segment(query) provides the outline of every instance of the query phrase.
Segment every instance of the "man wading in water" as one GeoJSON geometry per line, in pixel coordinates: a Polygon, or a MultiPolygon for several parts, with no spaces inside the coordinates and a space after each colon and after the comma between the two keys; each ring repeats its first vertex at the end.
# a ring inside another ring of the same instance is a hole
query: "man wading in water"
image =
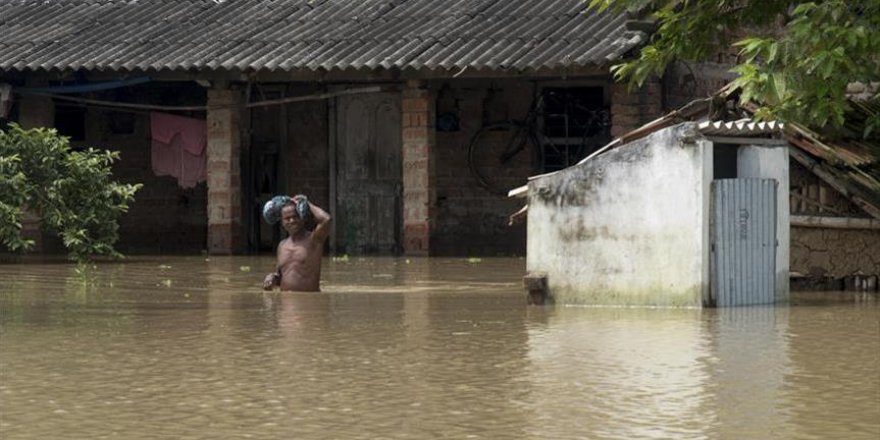
{"type": "Polygon", "coordinates": [[[320,283],[321,263],[325,241],[329,235],[331,218],[329,214],[321,208],[309,202],[305,195],[297,195],[292,198],[285,196],[276,196],[264,205],[263,214],[266,221],[273,225],[280,219],[283,228],[288,232],[289,236],[280,242],[277,248],[277,270],[264,278],[263,290],[270,290],[275,286],[280,286],[281,290],[298,291],[320,291],[320,283]],[[313,231],[309,231],[306,227],[310,219],[314,219],[315,227],[313,231]]]}

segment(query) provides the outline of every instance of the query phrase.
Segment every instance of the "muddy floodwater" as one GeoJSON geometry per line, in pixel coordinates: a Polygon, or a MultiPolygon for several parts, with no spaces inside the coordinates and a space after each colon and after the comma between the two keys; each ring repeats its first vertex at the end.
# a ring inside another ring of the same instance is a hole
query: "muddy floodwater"
{"type": "Polygon", "coordinates": [[[790,307],[757,307],[721,310],[527,306],[520,280],[526,266],[523,259],[453,259],[357,258],[324,260],[323,294],[264,292],[257,286],[274,265],[272,256],[251,257],[130,257],[122,263],[102,263],[85,276],[64,262],[0,263],[0,439],[397,439],[880,439],[880,306],[876,294],[798,293],[790,307]]]}

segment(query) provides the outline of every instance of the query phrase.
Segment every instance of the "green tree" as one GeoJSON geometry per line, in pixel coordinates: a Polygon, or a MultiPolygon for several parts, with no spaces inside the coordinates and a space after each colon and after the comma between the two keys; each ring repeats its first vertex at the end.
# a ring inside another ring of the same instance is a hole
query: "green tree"
{"type": "Polygon", "coordinates": [[[0,130],[0,242],[9,250],[25,250],[33,246],[33,241],[21,237],[23,209],[33,209],[41,216],[43,227],[55,232],[62,240],[72,259],[82,263],[96,255],[121,256],[113,247],[118,238],[118,219],[128,208],[141,184],[121,184],[112,180],[111,164],[120,157],[118,153],[90,148],[73,152],[66,137],[59,136],[56,130],[43,128],[25,130],[13,123],[7,130],[0,130]]]}
{"type": "MultiPolygon", "coordinates": [[[[651,75],[661,75],[669,63],[676,60],[701,61],[732,44],[739,48],[739,63],[732,68],[738,76],[733,85],[741,91],[740,100],[759,103],[758,117],[794,121],[817,127],[842,126],[849,106],[846,97],[847,84],[880,80],[880,0],[830,0],[809,2],[784,0],[585,0],[590,8],[623,12],[655,20],[657,27],[648,44],[642,48],[637,57],[612,67],[615,78],[638,86],[651,75]]],[[[880,113],[871,114],[864,135],[880,128],[880,113]]]]}

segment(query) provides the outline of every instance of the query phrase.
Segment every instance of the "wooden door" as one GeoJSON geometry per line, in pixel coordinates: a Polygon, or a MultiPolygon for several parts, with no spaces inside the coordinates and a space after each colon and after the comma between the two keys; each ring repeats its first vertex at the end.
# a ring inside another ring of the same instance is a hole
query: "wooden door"
{"type": "Polygon", "coordinates": [[[338,97],[336,106],[337,142],[336,252],[347,254],[400,254],[402,172],[401,153],[400,99],[398,93],[377,93],[338,97]]]}

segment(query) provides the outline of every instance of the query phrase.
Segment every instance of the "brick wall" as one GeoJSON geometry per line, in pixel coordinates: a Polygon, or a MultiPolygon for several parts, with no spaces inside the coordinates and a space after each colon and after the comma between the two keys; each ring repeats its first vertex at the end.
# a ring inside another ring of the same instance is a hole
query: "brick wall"
{"type": "MultiPolygon", "coordinates": [[[[115,112],[91,108],[87,114],[87,141],[102,147],[120,151],[121,159],[114,167],[114,176],[126,183],[140,183],[144,186],[135,194],[135,201],[120,220],[118,249],[125,253],[191,253],[206,250],[207,228],[207,186],[204,182],[187,189],[181,188],[173,177],[154,175],[151,164],[151,147],[150,118],[148,112],[115,112]]],[[[133,90],[113,91],[101,95],[98,99],[161,105],[202,105],[206,98],[206,90],[192,82],[162,82],[138,87],[133,90]]],[[[179,115],[204,119],[204,112],[175,112],[179,115]]]]}
{"type": "Polygon", "coordinates": [[[401,108],[402,151],[403,209],[403,248],[406,255],[429,255],[431,246],[432,220],[434,214],[434,189],[435,183],[434,156],[435,152],[434,113],[434,101],[432,92],[419,81],[409,81],[402,95],[401,108]]]}
{"type": "MultiPolygon", "coordinates": [[[[432,255],[465,256],[525,255],[525,225],[521,224],[511,227],[507,225],[508,216],[522,207],[523,201],[492,193],[479,185],[469,168],[468,147],[475,133],[486,123],[498,122],[505,119],[523,119],[533,98],[535,89],[528,81],[507,80],[503,81],[472,80],[454,82],[444,89],[442,83],[433,85],[438,96],[436,109],[438,114],[456,115],[459,122],[458,131],[436,132],[436,185],[437,205],[431,244],[432,255]]],[[[534,152],[522,151],[506,164],[486,164],[484,169],[502,189],[511,189],[526,183],[528,176],[537,174],[534,152]]],[[[505,132],[491,135],[498,141],[488,144],[487,156],[496,157],[507,145],[505,132]]]]}
{"type": "Polygon", "coordinates": [[[197,252],[206,249],[207,225],[206,219],[207,191],[205,182],[188,189],[181,188],[174,177],[166,176],[157,176],[152,172],[150,147],[150,119],[148,114],[115,114],[101,110],[90,110],[87,116],[87,142],[99,147],[120,151],[121,159],[113,167],[114,176],[123,183],[140,183],[144,186],[135,194],[135,200],[128,212],[121,217],[117,248],[124,253],[141,254],[197,252]],[[110,126],[113,121],[130,118],[132,132],[115,132],[110,126]]]}
{"type": "MultiPolygon", "coordinates": [[[[291,194],[305,193],[310,199],[329,212],[332,208],[329,203],[329,171],[328,108],[326,99],[289,104],[286,109],[288,126],[286,159],[287,187],[291,194]]],[[[296,89],[288,91],[288,96],[304,95],[318,92],[310,89],[296,89]]]]}
{"type": "MultiPolygon", "coordinates": [[[[123,183],[139,183],[144,186],[135,194],[135,201],[119,220],[119,239],[115,247],[125,254],[197,252],[206,248],[206,187],[204,183],[189,189],[180,188],[173,177],[156,177],[152,171],[150,157],[150,121],[148,112],[115,111],[90,107],[85,112],[85,140],[71,143],[74,148],[85,147],[101,148],[120,152],[120,160],[113,164],[113,178],[123,183]]],[[[111,100],[147,104],[180,105],[196,105],[204,103],[205,95],[203,88],[188,82],[184,83],[153,83],[135,88],[97,93],[87,97],[102,100],[111,100]]],[[[56,112],[44,107],[52,101],[45,100],[36,108],[29,108],[37,103],[22,104],[19,122],[34,125],[53,126],[56,112]],[[42,122],[36,124],[38,113],[42,122]]],[[[50,234],[44,237],[45,247],[37,250],[49,253],[66,253],[59,239],[50,234]]],[[[193,113],[189,116],[204,118],[204,114],[193,113]]]]}
{"type": "Polygon", "coordinates": [[[709,97],[735,78],[734,74],[730,72],[730,65],[713,62],[705,62],[701,63],[674,63],[669,66],[663,78],[665,109],[669,111],[677,109],[696,99],[709,97]]]}
{"type": "Polygon", "coordinates": [[[611,87],[612,136],[617,137],[635,129],[665,114],[663,107],[663,96],[662,83],[655,79],[650,79],[639,89],[628,92],[626,84],[614,83],[611,87]]]}
{"type": "MultiPolygon", "coordinates": [[[[511,119],[523,119],[538,89],[533,81],[511,80],[452,80],[444,89],[444,82],[410,83],[401,98],[404,178],[403,244],[420,242],[421,249],[436,255],[462,256],[524,255],[526,237],[524,225],[507,226],[508,216],[522,207],[523,201],[490,192],[479,185],[469,168],[468,147],[476,132],[486,124],[511,119]],[[439,113],[456,115],[458,130],[434,131],[439,113]]],[[[144,183],[130,211],[121,221],[119,249],[127,253],[156,252],[192,252],[208,249],[209,186],[202,184],[187,190],[179,188],[173,178],[153,176],[150,164],[149,116],[145,113],[132,114],[132,131],[120,133],[109,127],[119,123],[105,111],[95,109],[88,112],[87,142],[93,145],[120,150],[123,158],[114,169],[121,181],[144,183]]],[[[285,149],[286,187],[288,191],[305,193],[329,209],[328,101],[311,101],[287,105],[287,132],[285,149]]],[[[225,252],[235,247],[241,201],[235,199],[240,180],[234,143],[215,142],[210,164],[212,205],[224,209],[211,211],[213,233],[224,237],[218,245],[225,252]]],[[[207,91],[193,83],[162,83],[137,88],[133,94],[118,98],[124,101],[171,105],[193,105],[207,101],[207,91]]],[[[505,191],[527,183],[527,177],[541,172],[534,151],[523,150],[506,163],[487,164],[484,169],[505,191]]],[[[618,90],[620,117],[654,118],[648,113],[657,106],[652,100],[635,95],[622,98],[618,90]]],[[[221,140],[232,135],[236,118],[233,114],[218,115],[222,128],[212,124],[212,139],[221,140]]],[[[482,150],[495,157],[509,145],[503,133],[492,133],[482,150]]],[[[287,86],[286,95],[314,93],[314,86],[287,86]]],[[[204,111],[189,116],[206,118],[204,111]]],[[[233,99],[216,95],[213,100],[233,99]]],[[[617,119],[618,126],[626,119],[617,119]]]]}
{"type": "Polygon", "coordinates": [[[241,199],[240,154],[241,148],[240,127],[242,114],[241,103],[241,91],[234,89],[212,89],[208,91],[207,134],[208,230],[208,251],[213,254],[230,254],[240,252],[242,248],[241,221],[241,199]]]}

